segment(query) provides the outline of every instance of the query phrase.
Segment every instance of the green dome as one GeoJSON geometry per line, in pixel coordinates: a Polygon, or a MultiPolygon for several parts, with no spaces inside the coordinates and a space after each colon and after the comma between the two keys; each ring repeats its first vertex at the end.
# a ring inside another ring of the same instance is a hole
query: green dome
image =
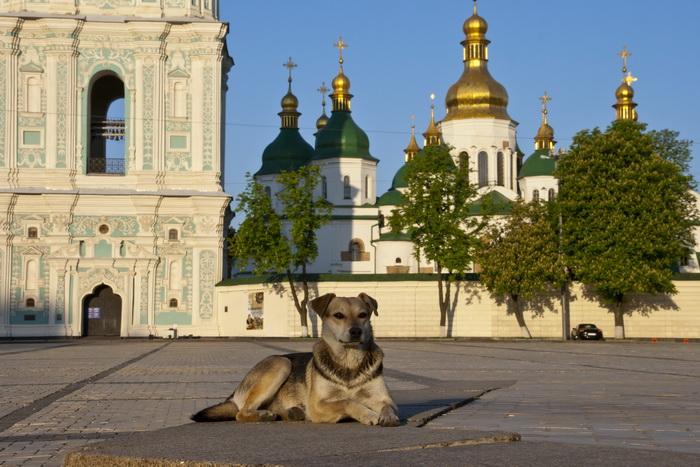
{"type": "Polygon", "coordinates": [[[497,191],[492,191],[484,195],[471,205],[470,210],[470,215],[474,216],[487,215],[506,215],[511,214],[513,202],[503,194],[497,191]]]}
{"type": "Polygon", "coordinates": [[[392,188],[377,200],[377,206],[398,206],[404,204],[406,200],[403,194],[399,191],[393,188],[392,188]]]}
{"type": "Polygon", "coordinates": [[[349,158],[356,158],[379,162],[369,153],[369,139],[367,135],[354,121],[351,116],[350,112],[342,111],[334,111],[331,116],[326,126],[317,134],[316,141],[316,153],[313,160],[319,160],[342,157],[349,158]]]}
{"type": "Polygon", "coordinates": [[[408,188],[407,177],[407,166],[405,163],[397,172],[394,177],[392,183],[391,188],[392,190],[400,188],[408,188]]]}
{"type": "Polygon", "coordinates": [[[548,149],[541,149],[534,152],[527,160],[521,168],[518,178],[541,176],[553,176],[555,169],[555,161],[548,149]]]}
{"type": "Polygon", "coordinates": [[[295,170],[307,164],[314,157],[314,150],[312,146],[304,140],[297,128],[282,128],[276,139],[267,147],[263,153],[263,163],[261,169],[254,175],[259,176],[273,174],[278,174],[284,171],[288,171],[295,170]]]}

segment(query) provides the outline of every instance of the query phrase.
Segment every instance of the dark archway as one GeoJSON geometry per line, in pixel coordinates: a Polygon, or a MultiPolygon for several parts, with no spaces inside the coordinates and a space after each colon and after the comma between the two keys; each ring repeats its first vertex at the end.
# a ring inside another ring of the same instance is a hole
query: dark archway
{"type": "Polygon", "coordinates": [[[125,173],[124,155],[125,126],[125,91],[124,84],[119,77],[111,73],[107,73],[95,79],[90,90],[90,144],[87,170],[88,174],[98,174],[121,175],[125,173]]]}
{"type": "Polygon", "coordinates": [[[118,295],[114,294],[112,288],[104,284],[97,287],[92,294],[87,296],[83,301],[83,336],[120,336],[121,330],[122,298],[118,295]]]}

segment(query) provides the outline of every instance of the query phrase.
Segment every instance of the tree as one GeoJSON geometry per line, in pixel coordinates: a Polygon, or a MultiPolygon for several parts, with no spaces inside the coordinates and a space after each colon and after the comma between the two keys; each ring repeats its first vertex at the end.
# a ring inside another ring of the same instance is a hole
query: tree
{"type": "MultiPolygon", "coordinates": [[[[614,123],[604,132],[598,129],[582,131],[575,136],[571,150],[560,162],[556,172],[561,184],[559,199],[563,216],[563,245],[567,260],[575,277],[595,290],[606,302],[611,304],[615,319],[616,338],[624,338],[624,298],[631,294],[674,294],[676,290],[672,281],[672,267],[694,244],[691,227],[698,220],[690,190],[691,179],[683,173],[682,166],[661,156],[658,137],[645,132],[646,125],[634,122],[620,121],[614,123]]],[[[664,143],[664,149],[675,147],[675,137],[664,143]]]]}
{"type": "Polygon", "coordinates": [[[309,301],[309,295],[307,265],[318,257],[317,232],[321,227],[330,221],[332,207],[329,202],[315,195],[316,189],[321,180],[320,169],[316,166],[304,166],[295,171],[281,173],[277,180],[284,188],[276,195],[282,204],[282,215],[289,224],[289,231],[287,239],[290,254],[286,270],[286,274],[295,305],[300,317],[303,335],[308,336],[307,306],[309,301]],[[301,269],[300,279],[303,293],[300,301],[293,273],[301,269]]]}
{"type": "Polygon", "coordinates": [[[395,211],[391,219],[392,230],[406,230],[413,241],[416,257],[422,256],[435,264],[438,275],[438,285],[441,332],[443,336],[447,335],[446,323],[448,310],[453,300],[451,286],[457,275],[465,272],[470,268],[478,241],[477,233],[483,228],[483,221],[470,216],[471,201],[475,199],[477,192],[476,187],[469,183],[468,167],[456,167],[447,146],[427,147],[407,164],[407,190],[405,194],[406,202],[395,211]]]}
{"type": "Polygon", "coordinates": [[[503,222],[493,225],[483,237],[483,243],[478,258],[481,267],[480,280],[497,300],[509,300],[511,311],[515,316],[525,338],[532,337],[525,321],[521,303],[552,291],[566,280],[562,258],[559,251],[558,219],[552,205],[535,201],[528,204],[520,201],[514,204],[511,215],[503,222]]]}
{"type": "Polygon", "coordinates": [[[666,129],[664,130],[658,130],[650,131],[649,134],[652,138],[654,142],[654,149],[656,153],[664,159],[674,163],[680,167],[684,174],[689,174],[692,157],[691,148],[694,142],[690,140],[679,139],[680,132],[666,129]]]}
{"type": "Polygon", "coordinates": [[[239,228],[234,238],[231,249],[233,256],[252,264],[255,274],[271,273],[283,274],[287,281],[300,319],[303,335],[308,336],[307,306],[309,299],[307,265],[317,257],[318,253],[316,238],[316,231],[330,220],[331,205],[326,201],[315,197],[314,192],[320,180],[320,172],[318,167],[307,166],[291,172],[284,172],[278,176],[277,180],[282,186],[282,190],[276,195],[281,204],[281,214],[274,211],[271,198],[266,194],[264,187],[249,176],[247,188],[239,197],[238,211],[245,214],[245,219],[239,228]],[[294,273],[301,268],[301,272],[298,277],[301,283],[302,295],[301,299],[294,273]]]}

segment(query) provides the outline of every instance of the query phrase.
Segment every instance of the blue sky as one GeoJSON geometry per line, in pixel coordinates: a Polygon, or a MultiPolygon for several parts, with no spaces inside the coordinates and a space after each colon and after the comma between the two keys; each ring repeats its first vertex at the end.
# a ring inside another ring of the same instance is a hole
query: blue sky
{"type": "MultiPolygon", "coordinates": [[[[300,101],[302,135],[313,145],[314,124],[321,111],[319,88],[322,80],[329,84],[337,72],[337,50],[332,46],[340,34],[348,43],[345,70],[352,82],[353,116],[370,137],[372,154],[381,160],[378,169],[378,194],[385,192],[403,161],[403,149],[408,142],[412,114],[416,116],[417,131],[423,133],[429,118],[429,94],[436,93],[438,118],[444,116],[444,97],[450,85],[458,79],[462,70],[462,25],[473,9],[471,0],[354,0],[347,2],[311,0],[268,0],[264,1],[221,0],[221,19],[230,23],[229,50],[236,63],[230,74],[227,100],[226,191],[235,196],[244,188],[245,173],[259,169],[263,150],[278,134],[280,101],[286,90],[287,71],[282,66],[290,55],[299,66],[295,71],[294,91],[300,101]]],[[[490,70],[510,94],[509,114],[519,122],[519,144],[526,154],[533,152],[533,138],[540,122],[539,98],[546,89],[551,96],[550,119],[560,147],[567,148],[578,129],[607,126],[614,119],[614,92],[621,79],[621,62],[617,54],[626,44],[631,51],[630,69],[639,79],[635,86],[640,118],[653,129],[670,128],[681,132],[682,137],[696,141],[693,153],[700,151],[700,84],[700,54],[696,51],[700,43],[700,3],[696,0],[599,0],[577,1],[545,0],[480,0],[479,13],[489,22],[490,70]]],[[[696,155],[692,168],[693,175],[700,180],[700,161],[696,155]]]]}

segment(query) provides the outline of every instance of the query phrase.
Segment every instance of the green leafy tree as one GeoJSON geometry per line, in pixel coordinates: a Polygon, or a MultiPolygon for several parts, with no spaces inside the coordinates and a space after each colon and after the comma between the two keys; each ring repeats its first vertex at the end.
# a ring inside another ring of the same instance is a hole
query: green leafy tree
{"type": "Polygon", "coordinates": [[[281,173],[277,180],[283,187],[277,196],[282,206],[282,215],[290,225],[287,237],[289,255],[286,270],[286,274],[295,305],[300,317],[303,335],[308,336],[307,306],[309,301],[309,294],[307,266],[318,257],[317,232],[321,227],[330,221],[332,206],[329,202],[315,195],[316,189],[321,180],[320,169],[316,166],[303,166],[299,170],[281,173]],[[294,279],[293,271],[300,272],[299,279],[301,283],[302,293],[301,298],[294,279]]]}
{"type": "Polygon", "coordinates": [[[408,232],[414,244],[416,257],[422,257],[434,263],[439,276],[438,283],[440,318],[442,336],[447,336],[447,314],[453,300],[452,285],[456,281],[456,276],[467,271],[472,263],[478,242],[478,233],[483,228],[484,222],[470,215],[471,201],[475,199],[477,192],[475,186],[469,183],[468,167],[456,167],[447,146],[427,147],[407,164],[407,190],[405,194],[406,202],[395,211],[391,219],[392,230],[403,230],[408,232]]]}
{"type": "Polygon", "coordinates": [[[667,129],[663,130],[658,130],[650,131],[649,134],[652,138],[654,142],[654,149],[656,153],[664,159],[677,164],[685,174],[689,174],[690,170],[690,164],[692,160],[692,153],[691,148],[693,144],[692,140],[679,139],[680,133],[677,131],[667,129]]]}
{"type": "MultiPolygon", "coordinates": [[[[557,174],[561,184],[559,200],[562,209],[564,250],[575,277],[592,288],[611,306],[615,318],[616,338],[624,338],[624,299],[631,294],[674,294],[676,290],[672,281],[672,267],[694,244],[691,227],[698,219],[690,189],[691,181],[677,161],[672,161],[659,150],[659,138],[645,132],[646,126],[637,122],[622,121],[613,123],[605,132],[598,129],[582,131],[575,136],[571,150],[558,165],[557,174]]],[[[675,145],[672,138],[664,144],[666,149],[675,145]]]]}
{"type": "Polygon", "coordinates": [[[308,166],[291,172],[285,172],[279,175],[277,180],[282,186],[282,190],[276,195],[281,205],[281,213],[275,212],[271,198],[267,194],[264,187],[249,176],[247,188],[239,197],[238,211],[245,214],[245,219],[239,228],[231,244],[232,255],[238,259],[252,264],[255,274],[272,273],[279,274],[286,278],[300,319],[303,335],[308,337],[307,307],[309,296],[307,265],[317,257],[318,253],[316,232],[330,220],[331,206],[327,201],[315,197],[314,192],[320,180],[320,168],[308,166]]]}
{"type": "Polygon", "coordinates": [[[478,258],[481,267],[480,280],[495,299],[509,303],[510,313],[514,314],[525,338],[532,338],[524,317],[523,303],[552,292],[566,280],[565,271],[559,247],[558,220],[552,205],[539,202],[527,203],[520,201],[514,204],[511,215],[502,223],[495,223],[482,238],[483,243],[478,258]]]}

